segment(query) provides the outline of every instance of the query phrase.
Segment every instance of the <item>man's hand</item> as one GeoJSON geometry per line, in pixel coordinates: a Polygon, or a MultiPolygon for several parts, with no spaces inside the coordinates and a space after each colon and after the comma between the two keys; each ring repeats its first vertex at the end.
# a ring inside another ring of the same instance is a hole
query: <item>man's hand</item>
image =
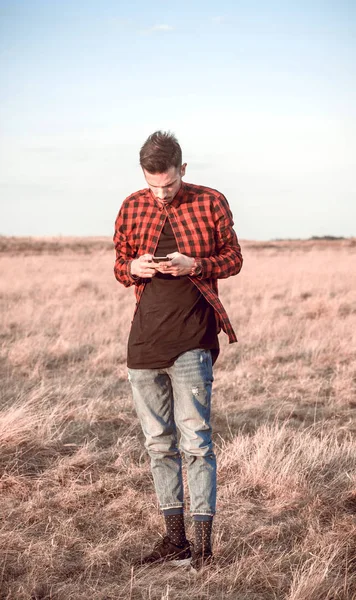
{"type": "Polygon", "coordinates": [[[158,269],[161,273],[166,273],[175,276],[180,276],[187,275],[190,273],[195,261],[194,262],[194,258],[185,255],[178,252],[175,252],[167,255],[171,260],[167,263],[160,263],[157,265],[158,269]]]}
{"type": "Polygon", "coordinates": [[[156,271],[154,263],[152,261],[152,255],[146,254],[141,256],[137,259],[132,260],[130,268],[131,275],[136,276],[142,278],[151,278],[156,275],[156,271]]]}

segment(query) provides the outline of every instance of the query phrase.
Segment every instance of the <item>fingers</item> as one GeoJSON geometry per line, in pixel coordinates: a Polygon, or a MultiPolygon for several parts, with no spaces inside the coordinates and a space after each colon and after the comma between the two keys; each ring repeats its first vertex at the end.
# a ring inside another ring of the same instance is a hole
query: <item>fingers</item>
{"type": "Polygon", "coordinates": [[[139,269],[138,274],[139,277],[144,278],[151,278],[155,276],[156,274],[156,270],[154,269],[139,269]]]}
{"type": "Polygon", "coordinates": [[[146,254],[141,256],[137,259],[137,263],[136,272],[139,277],[144,278],[151,278],[155,276],[156,272],[154,264],[152,261],[152,255],[146,254]]]}
{"type": "Polygon", "coordinates": [[[156,275],[156,271],[154,268],[150,267],[146,268],[145,267],[140,270],[141,274],[140,276],[144,278],[151,278],[155,276],[156,275]]]}
{"type": "Polygon", "coordinates": [[[161,271],[161,269],[158,271],[164,274],[168,274],[170,275],[177,276],[181,274],[180,269],[180,268],[173,265],[171,266],[166,268],[164,267],[161,271]]]}
{"type": "Polygon", "coordinates": [[[171,267],[172,263],[172,261],[163,261],[165,262],[153,263],[155,268],[158,268],[163,269],[171,267]]]}
{"type": "Polygon", "coordinates": [[[170,261],[168,262],[163,262],[157,263],[155,264],[155,268],[158,272],[163,273],[170,273],[170,270],[172,266],[172,262],[170,261]]]}
{"type": "Polygon", "coordinates": [[[152,278],[158,272],[162,274],[168,274],[175,277],[188,274],[191,269],[191,263],[192,259],[178,252],[174,252],[167,255],[171,260],[163,262],[155,263],[152,260],[152,254],[145,254],[136,259],[133,273],[143,278],[152,278]]]}

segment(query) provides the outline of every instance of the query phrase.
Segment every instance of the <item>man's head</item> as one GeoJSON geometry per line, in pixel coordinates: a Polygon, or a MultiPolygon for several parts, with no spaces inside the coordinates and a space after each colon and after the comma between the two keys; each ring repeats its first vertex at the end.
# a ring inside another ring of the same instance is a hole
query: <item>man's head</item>
{"type": "Polygon", "coordinates": [[[164,202],[170,202],[177,193],[181,185],[181,180],[185,173],[186,163],[182,164],[182,154],[180,146],[175,136],[168,132],[157,131],[149,136],[140,151],[140,163],[147,183],[151,191],[156,198],[164,202]]]}

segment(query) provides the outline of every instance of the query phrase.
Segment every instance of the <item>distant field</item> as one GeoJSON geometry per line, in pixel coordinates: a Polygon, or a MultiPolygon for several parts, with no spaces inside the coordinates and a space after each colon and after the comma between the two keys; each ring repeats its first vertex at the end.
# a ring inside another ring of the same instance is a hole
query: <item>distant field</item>
{"type": "MultiPolygon", "coordinates": [[[[356,600],[356,239],[259,242],[241,242],[245,261],[241,275],[220,282],[221,297],[236,330],[240,343],[230,345],[220,334],[221,352],[215,370],[213,422],[219,472],[218,512],[214,524],[215,565],[195,578],[189,571],[163,567],[131,569],[131,560],[149,547],[158,531],[163,531],[139,424],[132,406],[125,365],[126,343],[134,304],[133,289],[126,289],[113,278],[113,245],[109,238],[0,238],[0,600],[187,600],[356,600]]],[[[187,513],[188,533],[192,527],[187,513]]]]}
{"type": "MultiPolygon", "coordinates": [[[[21,253],[27,255],[46,253],[50,254],[71,252],[82,253],[95,253],[99,251],[112,251],[113,246],[111,238],[105,237],[9,237],[0,235],[0,254],[7,253],[14,255],[21,253]]],[[[334,249],[349,249],[354,252],[356,245],[356,238],[334,238],[331,236],[326,236],[320,238],[314,237],[307,240],[278,240],[266,242],[256,241],[243,241],[244,248],[251,250],[291,251],[296,250],[309,252],[316,249],[318,250],[331,248],[334,249]]]]}

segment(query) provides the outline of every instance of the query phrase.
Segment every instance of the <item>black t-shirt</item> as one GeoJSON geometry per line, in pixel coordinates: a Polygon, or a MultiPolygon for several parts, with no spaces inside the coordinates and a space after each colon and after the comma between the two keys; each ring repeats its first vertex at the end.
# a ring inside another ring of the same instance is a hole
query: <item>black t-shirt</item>
{"type": "MultiPolygon", "coordinates": [[[[219,352],[215,311],[191,280],[187,276],[175,277],[171,275],[157,272],[156,276],[149,280],[146,285],[133,320],[128,342],[127,364],[129,368],[145,369],[154,368],[166,368],[172,365],[179,355],[189,350],[197,348],[210,349],[214,363],[219,352]]],[[[178,250],[175,238],[168,217],[165,223],[155,253],[158,257],[178,250]]]]}

